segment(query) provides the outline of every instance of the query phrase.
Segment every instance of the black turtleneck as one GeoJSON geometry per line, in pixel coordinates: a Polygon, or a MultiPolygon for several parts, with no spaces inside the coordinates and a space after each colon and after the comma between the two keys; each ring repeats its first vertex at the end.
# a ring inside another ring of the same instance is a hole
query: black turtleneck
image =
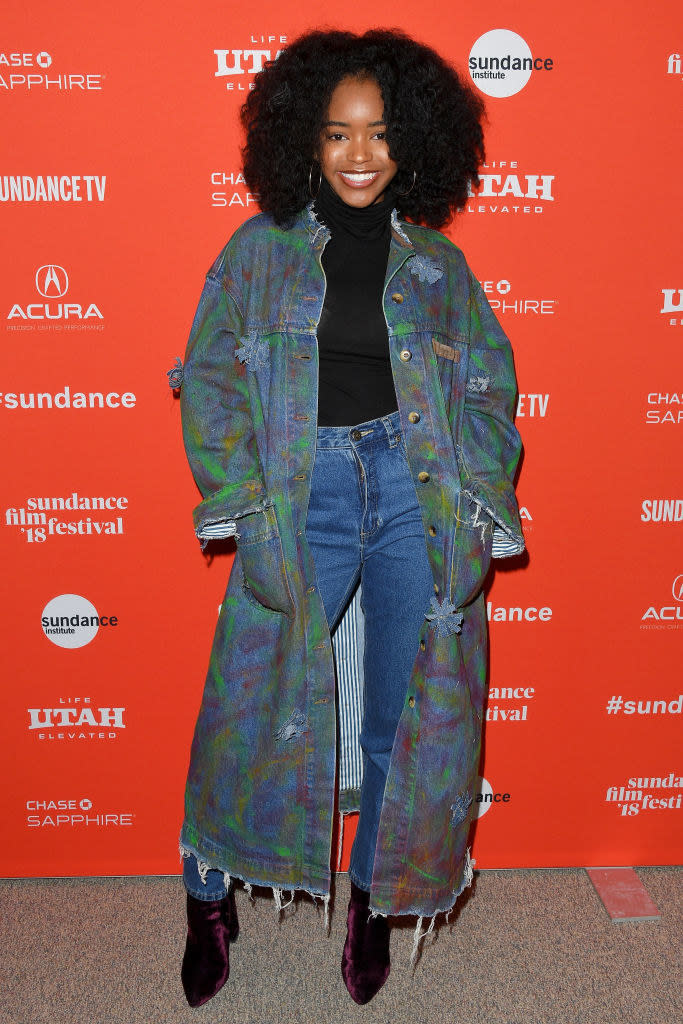
{"type": "Polygon", "coordinates": [[[391,203],[386,196],[382,202],[360,209],[349,206],[338,197],[323,177],[315,204],[315,214],[330,230],[331,236],[323,251],[322,264],[326,277],[325,300],[318,329],[319,369],[318,422],[321,426],[353,425],[396,411],[397,404],[390,364],[387,328],[382,303],[390,240],[391,203]]]}

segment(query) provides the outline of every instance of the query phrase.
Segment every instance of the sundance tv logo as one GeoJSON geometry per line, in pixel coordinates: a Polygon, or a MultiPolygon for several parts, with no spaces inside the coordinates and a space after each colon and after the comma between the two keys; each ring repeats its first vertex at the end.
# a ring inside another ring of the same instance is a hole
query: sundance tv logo
{"type": "Polygon", "coordinates": [[[552,58],[548,57],[533,56],[530,48],[524,38],[511,30],[503,29],[494,29],[484,34],[477,39],[471,50],[468,61],[470,76],[479,90],[490,96],[500,98],[512,96],[525,87],[534,72],[553,70],[554,63],[552,58]]]}
{"type": "Polygon", "coordinates": [[[67,203],[104,201],[106,192],[106,176],[88,175],[0,175],[0,202],[62,202],[67,203]]]}
{"type": "Polygon", "coordinates": [[[85,646],[93,640],[101,627],[117,627],[119,618],[114,615],[99,615],[94,605],[89,601],[79,595],[71,594],[62,594],[50,600],[44,609],[41,618],[41,624],[44,634],[52,643],[63,648],[74,649],[85,646]]]}
{"type": "Polygon", "coordinates": [[[213,51],[216,58],[215,78],[225,79],[226,90],[246,91],[252,87],[251,78],[262,70],[264,63],[277,58],[287,40],[287,35],[255,33],[251,35],[247,47],[243,49],[217,49],[213,51]]]}
{"type": "MultiPolygon", "coordinates": [[[[104,318],[98,306],[93,302],[64,302],[58,301],[66,296],[69,289],[69,275],[64,267],[54,264],[44,264],[35,271],[35,290],[46,302],[33,302],[26,304],[14,303],[7,315],[7,321],[29,322],[38,329],[47,329],[58,330],[69,329],[102,330],[104,318]]],[[[16,329],[17,324],[8,322],[7,329],[16,329]]]]}

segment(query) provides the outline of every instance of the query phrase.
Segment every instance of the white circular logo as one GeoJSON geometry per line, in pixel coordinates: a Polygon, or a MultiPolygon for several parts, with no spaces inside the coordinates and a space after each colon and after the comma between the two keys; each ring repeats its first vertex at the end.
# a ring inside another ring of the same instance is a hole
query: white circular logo
{"type": "Polygon", "coordinates": [[[79,808],[85,811],[92,809],[92,802],[89,798],[84,798],[79,801],[79,808]]]}
{"type": "Polygon", "coordinates": [[[490,808],[492,804],[493,789],[488,780],[482,777],[478,777],[477,795],[478,799],[477,814],[478,818],[482,817],[490,808]]]}
{"type": "Polygon", "coordinates": [[[68,275],[66,271],[63,267],[56,265],[43,265],[36,270],[35,281],[36,288],[40,295],[46,298],[59,298],[65,295],[68,289],[69,283],[68,275]]]}
{"type": "Polygon", "coordinates": [[[504,279],[499,280],[496,287],[499,294],[507,294],[511,291],[511,286],[510,282],[504,279]]]}
{"type": "Polygon", "coordinates": [[[683,602],[683,573],[675,578],[672,587],[672,595],[676,601],[683,602]]]}
{"type": "Polygon", "coordinates": [[[48,68],[52,62],[52,58],[50,54],[44,51],[43,51],[36,55],[36,63],[42,68],[48,68]]]}
{"type": "Polygon", "coordinates": [[[474,84],[487,95],[495,97],[509,97],[519,92],[527,83],[531,77],[533,60],[531,51],[525,40],[515,32],[505,29],[494,29],[480,36],[473,45],[469,58],[469,70],[474,84]]]}
{"type": "Polygon", "coordinates": [[[58,646],[73,649],[83,647],[92,641],[99,629],[99,618],[97,610],[91,602],[81,596],[73,594],[62,594],[50,600],[43,610],[41,621],[43,630],[48,639],[58,646]]]}

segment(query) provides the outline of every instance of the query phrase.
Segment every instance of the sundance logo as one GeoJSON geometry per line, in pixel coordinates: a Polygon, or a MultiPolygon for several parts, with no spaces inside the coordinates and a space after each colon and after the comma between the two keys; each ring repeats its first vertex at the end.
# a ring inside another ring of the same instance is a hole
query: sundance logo
{"type": "Polygon", "coordinates": [[[468,63],[471,77],[477,87],[487,95],[500,98],[512,96],[525,87],[534,71],[552,71],[554,63],[551,57],[534,57],[526,41],[515,32],[505,29],[494,29],[484,34],[477,39],[471,50],[468,63]]]}
{"type": "Polygon", "coordinates": [[[551,608],[547,606],[538,607],[534,606],[529,606],[525,608],[517,606],[513,606],[508,608],[501,606],[493,607],[491,600],[486,605],[488,621],[513,622],[549,622],[552,618],[553,613],[551,608]]]}
{"type": "Polygon", "coordinates": [[[121,408],[130,409],[136,406],[136,395],[131,392],[86,392],[72,391],[68,385],[58,392],[26,392],[16,393],[12,392],[0,393],[0,407],[10,410],[19,409],[25,410],[42,409],[90,409],[101,408],[116,409],[121,408]]]}
{"type": "Polygon", "coordinates": [[[101,627],[118,626],[118,616],[99,615],[93,604],[83,597],[73,594],[62,594],[52,599],[44,608],[41,619],[42,630],[50,641],[60,647],[72,649],[83,647],[92,641],[101,627]]]}
{"type": "Polygon", "coordinates": [[[95,321],[95,323],[87,325],[91,329],[102,329],[103,314],[95,303],[63,302],[55,301],[64,297],[69,289],[69,277],[65,268],[55,264],[48,264],[37,268],[35,275],[35,288],[39,295],[48,301],[43,303],[33,302],[26,305],[15,303],[7,315],[7,321],[19,320],[37,322],[38,326],[55,329],[62,329],[63,321],[95,321]]]}
{"type": "Polygon", "coordinates": [[[29,828],[50,828],[73,827],[95,828],[116,827],[130,827],[133,823],[133,813],[114,813],[93,811],[93,801],[89,798],[48,798],[46,799],[30,799],[26,801],[26,823],[29,828]]]}
{"type": "Polygon", "coordinates": [[[494,804],[508,803],[512,795],[508,792],[494,792],[490,783],[485,777],[479,777],[475,799],[476,816],[480,818],[489,811],[494,804]]]}

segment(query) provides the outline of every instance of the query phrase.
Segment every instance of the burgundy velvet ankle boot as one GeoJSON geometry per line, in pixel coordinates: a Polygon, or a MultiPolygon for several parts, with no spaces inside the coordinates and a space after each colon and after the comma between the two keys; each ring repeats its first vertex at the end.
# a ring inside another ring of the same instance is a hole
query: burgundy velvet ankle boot
{"type": "Polygon", "coordinates": [[[380,916],[370,918],[369,903],[369,893],[359,888],[351,881],[351,897],[348,908],[347,935],[342,957],[341,970],[343,979],[350,994],[356,1003],[362,1005],[370,1001],[385,982],[390,972],[389,927],[385,918],[380,916]]]}
{"type": "Polygon", "coordinates": [[[181,971],[181,979],[189,1006],[197,1007],[211,999],[221,988],[229,978],[229,943],[238,937],[239,927],[234,894],[232,890],[225,898],[214,901],[201,901],[187,894],[187,909],[188,931],[186,946],[181,971]]]}

